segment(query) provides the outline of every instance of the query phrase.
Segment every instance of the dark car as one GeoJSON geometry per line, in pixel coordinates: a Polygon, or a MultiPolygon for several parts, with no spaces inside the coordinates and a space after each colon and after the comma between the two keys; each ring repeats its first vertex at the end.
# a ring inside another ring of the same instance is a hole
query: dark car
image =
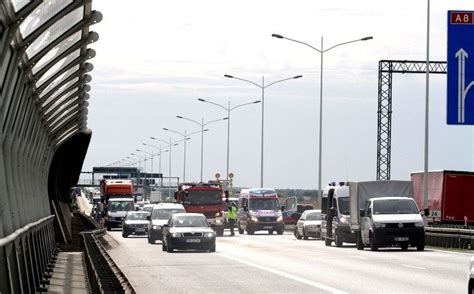
{"type": "Polygon", "coordinates": [[[130,235],[135,234],[147,234],[148,230],[148,225],[149,221],[147,220],[147,216],[149,216],[149,212],[143,211],[129,211],[126,215],[122,227],[122,236],[126,238],[130,235]]]}
{"type": "Polygon", "coordinates": [[[216,248],[216,234],[210,227],[204,215],[197,213],[176,213],[169,219],[168,223],[163,226],[163,230],[162,251],[172,252],[174,249],[181,250],[191,249],[198,250],[206,250],[210,252],[215,252],[216,248]]]}

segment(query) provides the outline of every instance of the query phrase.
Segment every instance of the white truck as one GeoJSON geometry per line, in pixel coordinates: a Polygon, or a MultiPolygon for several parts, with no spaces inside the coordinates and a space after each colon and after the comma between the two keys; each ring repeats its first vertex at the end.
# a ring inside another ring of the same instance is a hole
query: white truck
{"type": "Polygon", "coordinates": [[[350,221],[351,229],[356,235],[357,250],[363,250],[365,246],[370,246],[370,249],[374,251],[381,247],[395,246],[400,246],[403,250],[407,250],[409,246],[415,246],[418,251],[424,250],[424,222],[419,210],[413,197],[413,186],[411,181],[371,181],[365,182],[350,183],[350,221]]]}

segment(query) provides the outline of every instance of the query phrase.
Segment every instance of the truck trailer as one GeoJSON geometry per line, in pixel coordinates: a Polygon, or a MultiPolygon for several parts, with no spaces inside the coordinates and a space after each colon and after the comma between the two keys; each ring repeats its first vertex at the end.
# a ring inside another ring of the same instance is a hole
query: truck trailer
{"type": "MultiPolygon", "coordinates": [[[[429,223],[474,223],[474,172],[441,170],[439,171],[428,171],[428,207],[429,211],[428,220],[429,223]]],[[[413,183],[415,200],[420,208],[424,208],[424,191],[423,186],[424,176],[424,172],[412,172],[411,177],[413,183]]]]}
{"type": "Polygon", "coordinates": [[[130,180],[123,180],[105,179],[100,182],[101,192],[101,200],[104,204],[107,212],[106,223],[107,230],[111,230],[113,228],[120,228],[127,212],[134,210],[134,197],[133,182],[130,180]]]}

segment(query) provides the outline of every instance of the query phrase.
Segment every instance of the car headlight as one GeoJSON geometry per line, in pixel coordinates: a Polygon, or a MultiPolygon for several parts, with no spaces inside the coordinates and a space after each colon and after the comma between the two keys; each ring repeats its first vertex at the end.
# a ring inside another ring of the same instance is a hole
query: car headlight
{"type": "Polygon", "coordinates": [[[251,221],[254,222],[258,222],[258,218],[254,216],[251,216],[251,221]]]}
{"type": "Polygon", "coordinates": [[[349,224],[349,222],[348,218],[344,217],[341,217],[340,220],[341,224],[349,224]]]}
{"type": "Polygon", "coordinates": [[[415,225],[415,227],[424,227],[424,222],[422,221],[418,222],[416,222],[415,225]]]}
{"type": "Polygon", "coordinates": [[[374,226],[377,228],[384,228],[387,226],[385,225],[387,224],[383,223],[374,222],[374,226]]]}
{"type": "Polygon", "coordinates": [[[215,235],[214,234],[213,232],[208,232],[203,234],[205,235],[203,236],[211,238],[215,235]]]}
{"type": "Polygon", "coordinates": [[[181,233],[171,233],[171,236],[175,238],[180,237],[181,237],[181,233]]]}
{"type": "Polygon", "coordinates": [[[214,215],[217,217],[219,217],[223,215],[223,213],[222,212],[218,212],[214,215]]]}
{"type": "Polygon", "coordinates": [[[280,216],[277,218],[277,222],[282,222],[283,221],[283,217],[281,216],[280,216]]]}
{"type": "Polygon", "coordinates": [[[157,230],[159,227],[160,226],[153,225],[152,228],[153,230],[157,230]]]}

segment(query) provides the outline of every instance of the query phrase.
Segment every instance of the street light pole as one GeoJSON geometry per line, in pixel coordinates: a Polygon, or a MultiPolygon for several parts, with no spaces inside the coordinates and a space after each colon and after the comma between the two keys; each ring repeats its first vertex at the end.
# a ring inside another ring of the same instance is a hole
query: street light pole
{"type": "Polygon", "coordinates": [[[227,131],[227,150],[226,171],[226,180],[228,181],[229,179],[228,174],[229,176],[230,148],[230,131],[231,111],[234,110],[240,107],[252,104],[256,104],[261,102],[260,100],[241,104],[234,107],[231,107],[230,99],[228,102],[228,106],[226,107],[220,104],[207,100],[199,98],[198,101],[207,103],[215,105],[227,111],[228,122],[227,131]]]}
{"type": "Polygon", "coordinates": [[[252,81],[236,77],[231,75],[225,74],[224,77],[229,78],[231,78],[243,81],[252,84],[257,87],[261,89],[262,93],[262,99],[261,97],[262,107],[262,121],[261,126],[262,124],[261,135],[261,168],[260,183],[260,187],[263,187],[264,164],[264,109],[265,89],[277,83],[293,79],[297,79],[302,77],[302,75],[298,75],[293,77],[283,79],[275,81],[267,85],[265,85],[265,80],[263,75],[262,78],[262,84],[260,85],[252,81]]]}
{"type": "Polygon", "coordinates": [[[183,119],[194,123],[200,126],[201,126],[201,162],[200,181],[202,184],[203,180],[203,162],[204,146],[203,142],[204,138],[204,127],[212,123],[223,120],[227,120],[229,118],[227,117],[210,121],[206,123],[204,123],[204,118],[202,118],[201,122],[181,116],[177,115],[176,117],[180,119],[183,119]]]}
{"type": "Polygon", "coordinates": [[[289,38],[283,36],[278,34],[272,34],[272,38],[273,37],[281,39],[284,39],[301,44],[307,46],[320,53],[320,63],[321,61],[320,68],[320,100],[319,130],[319,145],[318,168],[318,195],[320,195],[322,187],[322,131],[323,129],[322,127],[323,105],[323,57],[324,53],[339,46],[361,41],[365,41],[373,39],[373,37],[369,36],[362,38],[350,41],[339,43],[328,48],[329,49],[324,49],[323,42],[323,37],[321,37],[321,48],[319,49],[316,48],[307,43],[289,38]]]}

